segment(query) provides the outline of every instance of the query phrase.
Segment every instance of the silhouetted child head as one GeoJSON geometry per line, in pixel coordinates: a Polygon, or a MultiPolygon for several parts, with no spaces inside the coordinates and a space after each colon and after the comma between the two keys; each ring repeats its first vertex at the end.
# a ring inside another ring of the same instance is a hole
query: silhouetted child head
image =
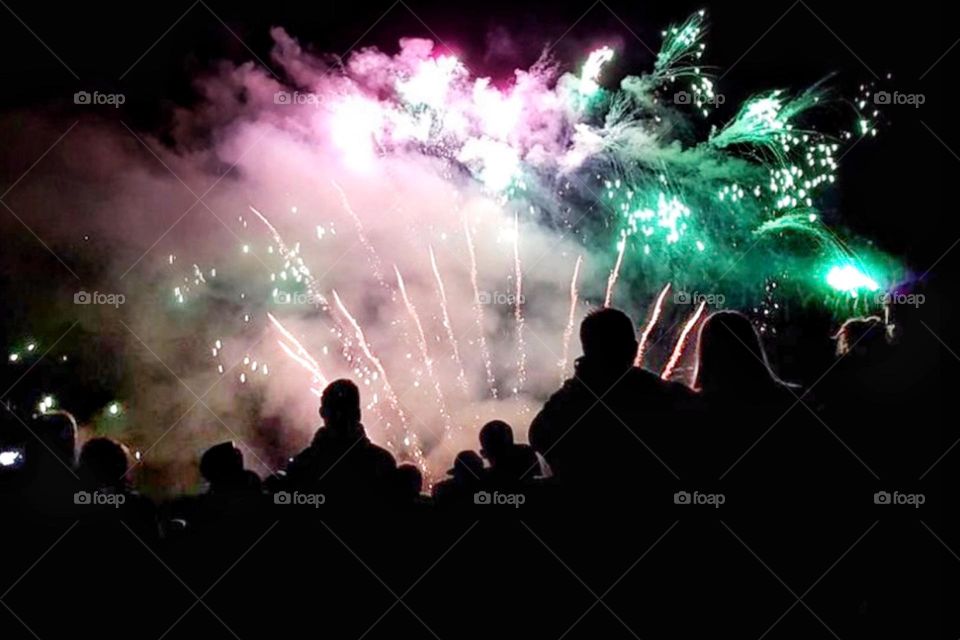
{"type": "Polygon", "coordinates": [[[635,358],[638,347],[633,322],[624,312],[611,308],[604,308],[591,312],[580,325],[580,338],[584,356],[593,361],[604,363],[611,366],[631,366],[635,358]]]}
{"type": "Polygon", "coordinates": [[[341,427],[346,428],[358,424],[361,418],[361,411],[359,389],[353,382],[347,379],[340,379],[330,383],[322,392],[320,414],[326,426],[336,429],[341,427]]]}
{"type": "Polygon", "coordinates": [[[507,453],[514,444],[514,438],[511,426],[505,422],[499,420],[495,420],[485,424],[481,429],[479,434],[479,438],[481,446],[481,455],[489,460],[493,465],[507,453]]]}
{"type": "Polygon", "coordinates": [[[879,316],[851,318],[845,321],[838,332],[834,337],[836,341],[836,352],[837,356],[856,355],[860,357],[880,355],[886,351],[889,346],[890,334],[888,328],[879,316]]]}
{"type": "Polygon", "coordinates": [[[122,486],[126,484],[126,475],[129,469],[129,457],[126,447],[112,439],[99,437],[89,440],[83,447],[80,454],[78,468],[81,478],[85,481],[99,487],[114,486],[122,486]]]}
{"type": "Polygon", "coordinates": [[[402,464],[397,467],[395,471],[395,487],[401,500],[407,502],[411,502],[419,496],[422,490],[423,482],[423,477],[419,469],[415,465],[409,464],[402,464]]]}
{"type": "Polygon", "coordinates": [[[750,388],[779,381],[771,369],[759,335],[749,319],[741,313],[732,311],[720,311],[709,316],[700,329],[695,388],[707,391],[750,388]]]}
{"type": "Polygon", "coordinates": [[[231,440],[216,445],[206,450],[201,457],[200,464],[201,475],[210,483],[211,487],[215,487],[227,484],[237,483],[243,478],[244,472],[243,453],[231,440]]]}
{"type": "Polygon", "coordinates": [[[455,479],[466,482],[474,482],[480,478],[483,472],[484,466],[482,458],[475,451],[469,450],[459,452],[455,458],[453,467],[446,472],[455,479]]]}

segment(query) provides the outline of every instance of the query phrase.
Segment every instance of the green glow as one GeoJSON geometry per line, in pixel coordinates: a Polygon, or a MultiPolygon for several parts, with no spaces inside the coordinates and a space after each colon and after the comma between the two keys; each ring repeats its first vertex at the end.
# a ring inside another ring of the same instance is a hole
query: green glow
{"type": "Polygon", "coordinates": [[[838,265],[831,267],[826,276],[826,281],[829,286],[838,291],[847,293],[853,297],[857,297],[859,291],[864,289],[870,292],[874,292],[880,289],[880,285],[872,278],[858,269],[855,265],[847,264],[842,266],[838,265]]]}
{"type": "MultiPolygon", "coordinates": [[[[849,312],[849,305],[837,304],[856,298],[858,306],[871,303],[865,294],[895,281],[903,269],[897,262],[857,240],[821,214],[824,198],[836,186],[841,146],[842,129],[833,136],[814,127],[832,114],[826,106],[830,92],[819,83],[800,93],[777,89],[758,93],[740,105],[728,121],[712,126],[704,139],[674,138],[675,124],[686,121],[691,110],[706,117],[723,101],[701,60],[706,30],[703,13],[697,13],[681,24],[667,28],[652,74],[623,80],[620,93],[612,92],[604,124],[605,143],[616,160],[593,174],[604,207],[610,209],[621,219],[614,231],[628,242],[623,276],[653,288],[669,282],[722,290],[736,304],[755,305],[759,290],[767,297],[754,311],[773,316],[783,300],[792,299],[803,304],[822,298],[810,294],[826,289],[830,294],[827,303],[839,313],[849,312]],[[672,145],[651,153],[647,141],[660,135],[672,145]],[[869,268],[852,266],[863,264],[860,258],[869,258],[869,268]]],[[[875,135],[874,123],[859,114],[846,124],[867,135],[875,135]]]]}
{"type": "Polygon", "coordinates": [[[47,413],[53,410],[56,406],[57,402],[55,398],[51,395],[43,396],[38,405],[38,411],[43,414],[47,413]]]}
{"type": "Polygon", "coordinates": [[[627,220],[630,225],[629,233],[641,232],[645,237],[651,237],[660,229],[667,230],[664,238],[668,244],[676,243],[687,228],[685,219],[690,217],[692,211],[675,196],[668,197],[662,190],[658,195],[656,209],[648,208],[641,208],[632,212],[627,220]]]}

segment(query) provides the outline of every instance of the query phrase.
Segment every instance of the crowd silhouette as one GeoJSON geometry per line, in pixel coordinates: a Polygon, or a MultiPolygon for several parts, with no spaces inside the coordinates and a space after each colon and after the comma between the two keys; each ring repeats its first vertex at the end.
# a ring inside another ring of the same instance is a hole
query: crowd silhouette
{"type": "MultiPolygon", "coordinates": [[[[620,310],[605,308],[590,313],[579,328],[583,356],[576,360],[574,375],[552,394],[529,424],[528,444],[519,443],[515,426],[496,419],[479,428],[477,449],[458,452],[444,478],[426,491],[420,469],[370,441],[363,426],[360,389],[348,379],[335,380],[323,390],[319,410],[322,424],[307,447],[291,457],[283,470],[264,479],[245,467],[244,453],[234,442],[217,443],[199,455],[203,491],[157,504],[137,492],[130,479],[133,462],[127,447],[116,439],[96,436],[77,449],[77,425],[68,414],[54,412],[5,426],[1,500],[6,522],[28,523],[60,518],[90,521],[88,542],[95,548],[106,527],[119,520],[143,546],[162,547],[169,561],[197,572],[196,559],[230,555],[232,539],[249,543],[273,518],[309,523],[292,535],[308,548],[315,544],[316,522],[329,529],[332,518],[374,546],[411,550],[432,545],[423,528],[474,517],[535,523],[556,532],[552,544],[570,543],[566,555],[594,565],[599,558],[652,542],[639,533],[686,518],[720,518],[725,528],[738,518],[757,517],[773,530],[791,530],[792,555],[778,567],[812,582],[805,570],[818,556],[817,535],[856,514],[869,524],[879,477],[907,482],[906,463],[919,463],[922,454],[905,443],[905,406],[931,397],[930,387],[911,378],[912,357],[880,317],[849,319],[835,336],[835,371],[805,387],[782,380],[773,370],[759,333],[745,315],[725,310],[710,315],[699,328],[693,386],[670,381],[636,365],[638,346],[633,321],[620,310]],[[574,520],[605,517],[603,528],[572,535],[574,520]],[[380,514],[395,518],[384,532],[357,523],[380,514]]],[[[920,579],[910,562],[885,567],[886,581],[871,559],[847,561],[859,568],[858,577],[838,591],[841,624],[864,636],[883,626],[868,615],[892,603],[884,587],[894,580],[920,579]]],[[[668,576],[660,588],[696,564],[704,575],[738,573],[746,542],[736,535],[736,542],[686,538],[699,561],[644,560],[650,574],[668,576]]],[[[488,540],[490,571],[509,566],[497,588],[521,594],[541,579],[529,574],[543,569],[538,561],[520,560],[488,540]]],[[[867,541],[862,548],[880,552],[881,542],[867,541]]],[[[705,589],[699,578],[683,589],[705,589]]],[[[548,599],[547,607],[562,605],[562,600],[548,599]]],[[[737,617],[727,609],[712,615],[737,617]]],[[[533,544],[549,544],[535,533],[533,544]]],[[[654,603],[659,595],[641,590],[654,603]]]]}

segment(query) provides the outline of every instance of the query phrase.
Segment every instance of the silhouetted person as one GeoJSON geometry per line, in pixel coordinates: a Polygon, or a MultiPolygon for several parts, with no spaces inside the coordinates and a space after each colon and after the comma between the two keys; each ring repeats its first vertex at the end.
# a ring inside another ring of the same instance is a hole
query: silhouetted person
{"type": "Polygon", "coordinates": [[[214,494],[258,494],[261,486],[261,481],[255,473],[244,468],[243,452],[232,442],[228,441],[214,446],[205,451],[200,460],[200,472],[209,485],[209,493],[214,494]]]}
{"type": "MultiPolygon", "coordinates": [[[[939,534],[946,528],[945,513],[930,509],[930,496],[944,486],[956,486],[956,462],[949,462],[956,450],[944,456],[944,452],[953,441],[956,421],[945,414],[946,396],[954,391],[950,379],[944,376],[943,362],[953,362],[953,357],[940,341],[951,319],[937,307],[951,296],[931,295],[923,283],[911,283],[890,292],[883,316],[847,319],[835,335],[837,362],[817,390],[825,406],[825,420],[881,479],[875,479],[854,460],[852,468],[867,502],[879,491],[925,494],[927,503],[914,512],[939,534]],[[924,518],[939,518],[940,526],[924,518]]],[[[916,519],[887,518],[888,505],[877,505],[870,514],[857,514],[866,522],[880,517],[885,530],[879,537],[874,530],[858,546],[851,569],[858,572],[867,592],[859,635],[869,637],[917,634],[915,620],[903,623],[894,612],[922,610],[937,600],[944,601],[922,563],[913,555],[892,554],[888,551],[914,535],[916,519]],[[869,561],[881,557],[883,562],[869,561]]]]}
{"type": "Polygon", "coordinates": [[[140,536],[148,541],[157,537],[159,533],[155,508],[152,502],[132,489],[129,482],[130,458],[127,448],[122,444],[109,438],[97,437],[86,442],[80,452],[77,470],[82,488],[73,497],[79,515],[111,519],[119,517],[140,536]]]}
{"type": "Polygon", "coordinates": [[[127,487],[127,473],[129,469],[129,457],[125,447],[112,439],[100,437],[89,440],[83,447],[80,454],[78,470],[81,478],[85,485],[97,489],[109,489],[117,491],[125,491],[127,487]]]}
{"type": "MultiPolygon", "coordinates": [[[[802,392],[781,381],[772,369],[758,333],[748,318],[739,312],[721,311],[710,315],[700,329],[694,387],[706,404],[707,432],[700,448],[706,454],[701,466],[709,470],[716,480],[727,472],[733,473],[739,457],[746,454],[750,446],[759,440],[764,432],[787,414],[788,410],[802,392]]],[[[796,422],[788,419],[781,430],[788,431],[796,422]]],[[[806,411],[798,405],[792,411],[806,411]]]]}
{"type": "Polygon", "coordinates": [[[423,486],[423,477],[419,468],[412,464],[401,464],[396,469],[393,475],[392,486],[394,500],[395,505],[402,507],[410,507],[423,508],[429,506],[430,499],[422,494],[423,486]]]}
{"type": "Polygon", "coordinates": [[[487,472],[487,482],[494,488],[505,489],[523,484],[529,484],[536,477],[540,476],[539,462],[535,453],[530,445],[515,444],[513,431],[510,425],[500,420],[495,420],[483,425],[479,434],[481,449],[480,453],[488,462],[490,466],[487,472]]]}
{"type": "Polygon", "coordinates": [[[72,468],[76,463],[76,445],[78,428],[75,419],[70,413],[63,411],[56,411],[41,415],[36,420],[37,427],[33,430],[45,449],[67,467],[72,468]]]}
{"type": "Polygon", "coordinates": [[[591,312],[581,324],[580,334],[583,356],[576,360],[574,377],[565,381],[560,390],[553,394],[531,424],[529,435],[532,447],[543,456],[564,492],[571,489],[609,495],[627,491],[636,496],[636,489],[642,486],[648,495],[668,493],[661,484],[668,482],[683,468],[681,442],[689,438],[686,422],[694,395],[684,385],[661,380],[659,376],[634,365],[638,347],[633,322],[621,310],[606,308],[591,312]]]}
{"type": "Polygon", "coordinates": [[[824,378],[818,394],[825,408],[826,421],[839,432],[844,441],[886,482],[898,478],[902,483],[916,480],[933,460],[927,455],[918,455],[917,445],[923,441],[912,419],[916,408],[913,380],[916,373],[899,355],[900,348],[892,344],[891,328],[878,316],[845,320],[835,337],[837,360],[830,374],[824,378]]]}
{"type": "Polygon", "coordinates": [[[263,497],[261,480],[255,473],[244,468],[243,452],[232,442],[228,441],[213,446],[206,450],[201,457],[199,466],[201,475],[207,483],[207,491],[199,496],[183,497],[171,503],[169,519],[164,523],[170,533],[181,533],[180,529],[184,527],[187,532],[193,532],[203,528],[227,528],[234,534],[237,520],[257,515],[265,504],[263,497]]]}
{"type": "Polygon", "coordinates": [[[891,352],[890,338],[891,338],[890,330],[879,316],[849,318],[845,321],[836,335],[836,355],[841,357],[852,355],[859,359],[877,359],[881,360],[891,352]]]}
{"type": "MultiPolygon", "coordinates": [[[[895,373],[895,383],[888,377],[887,386],[895,384],[897,395],[895,400],[885,402],[886,407],[896,406],[896,410],[886,415],[887,425],[912,425],[918,408],[931,409],[935,412],[946,406],[947,397],[953,392],[954,386],[945,372],[944,363],[954,362],[955,345],[946,337],[954,324],[949,304],[954,297],[937,291],[933,281],[920,281],[901,287],[896,293],[913,297],[888,305],[885,316],[892,325],[893,356],[884,369],[895,373]]],[[[945,458],[934,465],[948,445],[956,440],[956,428],[951,425],[953,421],[941,419],[926,420],[927,428],[911,430],[895,437],[903,446],[900,452],[901,462],[894,474],[899,478],[924,475],[925,482],[943,482],[956,485],[955,466],[944,466],[945,458]]]]}
{"type": "Polygon", "coordinates": [[[698,358],[694,387],[706,397],[727,398],[750,401],[765,400],[771,392],[774,400],[786,401],[792,395],[789,390],[791,386],[779,379],[772,369],[758,333],[748,318],[739,312],[729,311],[720,311],[709,316],[701,328],[698,347],[698,358]]]}
{"type": "Polygon", "coordinates": [[[780,512],[784,518],[797,519],[798,530],[822,521],[823,517],[839,516],[840,510],[869,504],[870,496],[860,483],[871,478],[847,444],[842,425],[831,424],[822,414],[814,397],[795,385],[785,383],[773,372],[758,334],[747,317],[739,313],[726,311],[713,314],[705,322],[700,332],[696,385],[706,406],[705,432],[699,448],[703,455],[701,464],[721,485],[732,508],[780,512]]]}
{"type": "Polygon", "coordinates": [[[459,452],[455,458],[453,467],[447,471],[449,478],[436,484],[433,489],[433,497],[438,507],[442,508],[455,507],[466,507],[475,503],[475,495],[484,488],[483,478],[485,470],[482,458],[474,451],[466,450],[459,452]]]}
{"type": "Polygon", "coordinates": [[[351,380],[341,379],[329,384],[321,396],[320,414],[325,424],[316,432],[311,444],[293,459],[287,468],[287,485],[292,489],[324,493],[327,504],[334,508],[345,505],[336,503],[355,498],[381,500],[388,500],[396,466],[393,456],[387,451],[371,443],[361,422],[361,411],[359,390],[351,380]]]}
{"type": "Polygon", "coordinates": [[[72,473],[76,464],[77,424],[72,415],[63,410],[36,416],[27,420],[25,424],[14,420],[5,424],[7,434],[4,444],[0,446],[4,450],[8,465],[4,474],[4,484],[18,495],[13,495],[21,504],[43,510],[59,511],[70,502],[64,499],[64,494],[72,494],[76,487],[76,479],[72,473]]]}
{"type": "MultiPolygon", "coordinates": [[[[700,329],[695,384],[704,405],[702,434],[695,444],[702,458],[697,466],[703,470],[696,484],[700,491],[724,496],[725,503],[711,517],[769,524],[770,536],[790,535],[791,549],[770,553],[771,561],[782,567],[785,575],[803,575],[817,555],[830,553],[824,529],[833,530],[843,513],[857,504],[857,492],[848,490],[845,480],[858,464],[813,413],[817,408],[814,399],[800,388],[782,381],[772,368],[758,331],[747,317],[739,312],[721,311],[708,316],[700,329]]],[[[739,560],[729,554],[724,543],[715,539],[701,541],[706,570],[715,575],[729,575],[738,571],[739,560]]],[[[680,506],[676,510],[696,516],[703,513],[680,506]]],[[[860,498],[865,506],[870,495],[864,492],[860,498]]],[[[845,602],[846,615],[853,612],[853,606],[845,602]]]]}
{"type": "Polygon", "coordinates": [[[23,515],[55,515],[68,513],[72,508],[72,494],[78,487],[74,473],[77,430],[76,422],[70,414],[65,412],[46,413],[19,421],[4,409],[0,438],[0,504],[11,517],[15,510],[20,510],[23,515]]]}

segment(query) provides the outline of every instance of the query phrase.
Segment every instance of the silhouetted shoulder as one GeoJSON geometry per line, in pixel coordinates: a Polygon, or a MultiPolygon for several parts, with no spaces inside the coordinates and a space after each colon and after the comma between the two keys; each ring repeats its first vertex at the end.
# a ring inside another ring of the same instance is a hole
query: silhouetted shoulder
{"type": "Polygon", "coordinates": [[[378,470],[391,471],[395,469],[397,465],[394,456],[387,450],[374,444],[368,443],[367,448],[369,456],[378,470]]]}
{"type": "Polygon", "coordinates": [[[626,385],[634,387],[654,393],[661,393],[666,396],[673,397],[677,399],[692,399],[695,394],[689,387],[681,383],[668,380],[664,380],[658,375],[646,369],[638,367],[634,367],[627,375],[625,379],[626,385]]]}
{"type": "MultiPolygon", "coordinates": [[[[565,417],[574,415],[587,393],[580,382],[572,378],[564,382],[563,386],[551,395],[531,423],[528,433],[529,442],[535,451],[544,452],[551,448],[556,439],[556,433],[559,428],[558,422],[562,421],[565,417]]],[[[583,414],[583,408],[578,413],[583,414]]]]}

